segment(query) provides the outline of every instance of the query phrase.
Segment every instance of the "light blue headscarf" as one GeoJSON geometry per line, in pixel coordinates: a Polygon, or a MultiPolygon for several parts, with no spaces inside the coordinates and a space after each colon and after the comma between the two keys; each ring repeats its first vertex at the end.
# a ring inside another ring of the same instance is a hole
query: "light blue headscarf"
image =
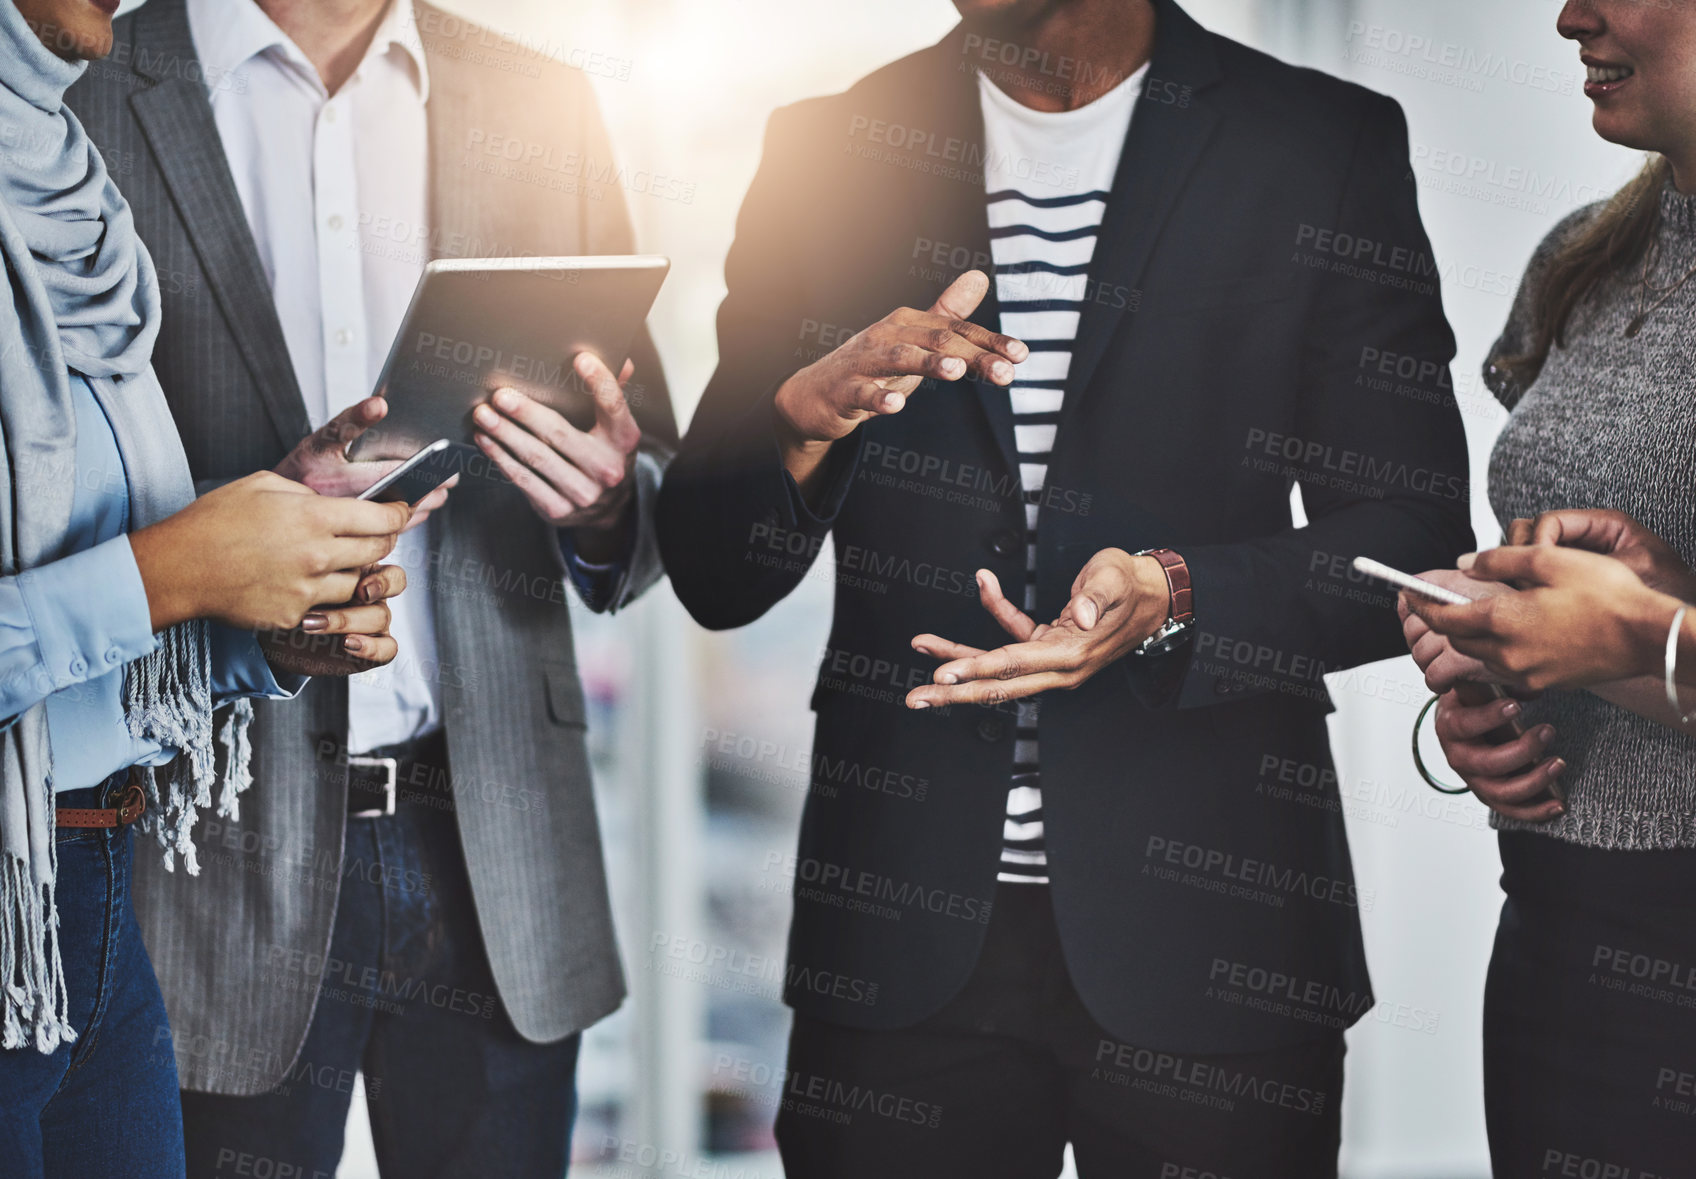
{"type": "MultiPolygon", "coordinates": [[[[110,418],[126,470],[132,528],[142,528],[184,507],[195,494],[184,452],[149,361],[160,323],[160,296],[151,258],[137,237],[130,210],[76,117],[63,104],[64,93],[87,67],[49,52],[10,0],[0,0],[0,253],[7,281],[0,288],[0,575],[9,575],[63,557],[75,486],[76,418],[66,370],[84,374],[110,418]]],[[[69,1024],[54,893],[53,783],[45,704],[37,704],[0,735],[0,1046],[51,1051],[76,1036],[69,1024]]],[[[215,772],[208,627],[194,621],[166,630],[156,651],[126,668],[125,703],[130,731],[180,751],[150,786],[151,822],[170,862],[180,851],[190,872],[197,871],[190,834],[199,807],[210,805],[215,772]]],[[[241,702],[221,736],[233,755],[218,808],[227,815],[247,782],[246,725],[252,710],[241,702]]]]}

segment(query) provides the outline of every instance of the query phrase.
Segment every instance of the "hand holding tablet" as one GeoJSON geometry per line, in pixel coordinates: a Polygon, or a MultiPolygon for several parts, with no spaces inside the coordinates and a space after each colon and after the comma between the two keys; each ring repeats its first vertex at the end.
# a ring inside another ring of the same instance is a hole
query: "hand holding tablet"
{"type": "Polygon", "coordinates": [[[376,386],[390,406],[380,425],[363,431],[347,450],[348,459],[406,459],[437,439],[475,446],[474,410],[501,389],[511,389],[552,410],[580,431],[590,431],[598,420],[595,386],[582,376],[576,360],[582,352],[600,358],[611,371],[620,369],[669,269],[669,260],[656,255],[436,260],[426,267],[376,386]]]}

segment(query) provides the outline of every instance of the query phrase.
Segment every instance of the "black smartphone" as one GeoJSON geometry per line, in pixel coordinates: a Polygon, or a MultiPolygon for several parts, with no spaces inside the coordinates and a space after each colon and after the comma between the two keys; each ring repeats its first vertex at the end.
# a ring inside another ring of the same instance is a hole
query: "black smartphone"
{"type": "Polygon", "coordinates": [[[465,468],[467,453],[473,453],[469,447],[457,446],[445,437],[427,445],[358,495],[359,499],[385,503],[396,502],[416,504],[465,468]]]}

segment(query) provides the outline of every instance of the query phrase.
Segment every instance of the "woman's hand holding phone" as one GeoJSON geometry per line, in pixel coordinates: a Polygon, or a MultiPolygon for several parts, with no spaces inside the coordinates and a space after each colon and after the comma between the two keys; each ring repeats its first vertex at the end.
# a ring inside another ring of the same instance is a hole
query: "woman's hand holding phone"
{"type": "MultiPolygon", "coordinates": [[[[1427,686],[1433,694],[1444,695],[1461,683],[1500,684],[1505,682],[1490,673],[1481,661],[1458,652],[1445,636],[1435,631],[1412,609],[1417,596],[1404,590],[1398,599],[1398,611],[1408,648],[1424,674],[1427,686]]],[[[1469,599],[1480,600],[1514,592],[1511,586],[1474,580],[1459,570],[1435,570],[1420,575],[1421,579],[1456,592],[1469,599]]]]}
{"type": "Polygon", "coordinates": [[[1564,813],[1565,805],[1557,795],[1567,762],[1551,754],[1557,733],[1552,725],[1540,724],[1509,741],[1501,743],[1492,738],[1520,714],[1519,702],[1509,698],[1469,703],[1453,690],[1440,696],[1433,726],[1450,767],[1485,805],[1505,817],[1532,822],[1550,821],[1564,813]]]}
{"type": "Polygon", "coordinates": [[[1502,547],[1553,545],[1586,550],[1616,559],[1633,572],[1648,588],[1687,601],[1696,600],[1696,574],[1665,540],[1624,512],[1601,509],[1564,509],[1545,512],[1533,519],[1516,519],[1510,523],[1502,547]]]}
{"type": "MultiPolygon", "coordinates": [[[[1509,818],[1536,822],[1554,819],[1564,812],[1558,779],[1567,766],[1561,758],[1549,756],[1557,731],[1546,723],[1519,734],[1512,731],[1522,708],[1512,697],[1496,697],[1485,685],[1502,684],[1481,661],[1462,653],[1410,609],[1411,596],[1404,592],[1398,606],[1407,644],[1431,691],[1440,697],[1433,726],[1450,767],[1487,807],[1509,818]]],[[[1514,593],[1512,586],[1474,579],[1456,569],[1423,573],[1421,577],[1475,600],[1514,593]]]]}
{"type": "Polygon", "coordinates": [[[397,641],[388,633],[392,615],[386,600],[398,596],[407,585],[403,568],[393,565],[376,565],[365,571],[351,601],[339,607],[318,607],[304,617],[301,626],[292,629],[257,631],[256,637],[274,671],[310,676],[336,676],[353,674],[390,663],[398,653],[397,641]]]}
{"type": "MultiPolygon", "coordinates": [[[[371,595],[362,605],[388,611],[382,600],[398,591],[394,576],[385,574],[372,587],[376,564],[389,554],[412,513],[408,506],[325,496],[270,472],[259,472],[211,491],[171,517],[131,534],[130,541],[146,592],[155,631],[192,618],[209,618],[250,630],[287,630],[297,627],[322,603],[352,603],[357,592],[371,595]]],[[[387,619],[361,612],[351,619],[358,626],[387,619]]]]}

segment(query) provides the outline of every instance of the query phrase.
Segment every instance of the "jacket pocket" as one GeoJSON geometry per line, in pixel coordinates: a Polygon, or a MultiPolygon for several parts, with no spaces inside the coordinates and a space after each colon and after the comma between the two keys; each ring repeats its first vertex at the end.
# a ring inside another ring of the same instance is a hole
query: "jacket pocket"
{"type": "Polygon", "coordinates": [[[543,664],[547,709],[550,720],[556,725],[586,728],[586,706],[582,687],[574,664],[549,661],[543,664]]]}

